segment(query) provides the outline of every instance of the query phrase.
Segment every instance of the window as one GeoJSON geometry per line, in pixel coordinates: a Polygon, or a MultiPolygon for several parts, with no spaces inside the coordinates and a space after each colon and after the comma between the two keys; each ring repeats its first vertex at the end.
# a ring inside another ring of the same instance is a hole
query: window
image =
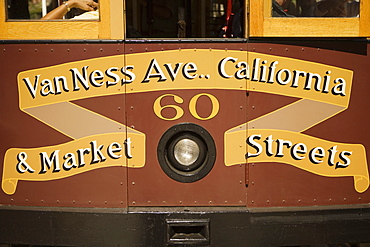
{"type": "Polygon", "coordinates": [[[127,34],[127,38],[206,38],[243,37],[244,33],[243,29],[245,16],[244,12],[243,1],[237,0],[139,0],[126,0],[127,26],[126,25],[127,34]]]}
{"type": "Polygon", "coordinates": [[[250,0],[250,7],[249,16],[250,20],[249,27],[251,37],[365,37],[370,35],[370,1],[360,0],[269,0],[250,0]],[[287,15],[278,17],[274,13],[273,6],[279,2],[289,3],[290,6],[280,6],[287,15]],[[337,11],[337,14],[328,10],[324,10],[317,5],[327,1],[330,7],[334,8],[337,4],[341,4],[342,11],[337,11]],[[302,5],[309,2],[308,8],[302,5]],[[316,15],[312,14],[316,11],[316,15]],[[321,14],[318,13],[321,10],[321,14]],[[338,14],[340,12],[343,14],[338,14]]]}
{"type": "Polygon", "coordinates": [[[39,18],[50,9],[63,3],[62,0],[5,0],[0,8],[0,39],[7,40],[32,40],[36,39],[41,40],[48,40],[53,39],[57,40],[90,39],[124,39],[124,1],[120,0],[103,0],[99,5],[99,19],[90,18],[84,19],[66,20],[73,15],[75,10],[71,10],[66,17],[67,19],[53,20],[51,21],[40,20],[39,18]],[[36,10],[31,9],[36,6],[36,10]]]}
{"type": "Polygon", "coordinates": [[[272,0],[272,16],[275,17],[359,17],[360,0],[272,0]]]}
{"type": "MultiPolygon", "coordinates": [[[[58,0],[6,0],[7,6],[7,20],[36,20],[40,19],[47,14],[56,9],[60,6],[62,11],[58,17],[52,19],[62,19],[67,20],[71,19],[86,20],[98,20],[99,16],[97,8],[94,9],[97,11],[88,11],[77,8],[68,8],[68,1],[58,0]],[[67,5],[64,4],[67,3],[67,5]]],[[[96,2],[96,7],[98,4],[96,2]]]]}

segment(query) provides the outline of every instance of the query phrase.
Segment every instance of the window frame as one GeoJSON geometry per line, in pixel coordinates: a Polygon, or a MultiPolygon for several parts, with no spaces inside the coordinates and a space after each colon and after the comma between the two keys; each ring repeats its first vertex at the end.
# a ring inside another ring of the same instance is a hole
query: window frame
{"type": "Polygon", "coordinates": [[[250,20],[249,25],[249,37],[368,37],[370,33],[370,1],[366,0],[360,0],[360,17],[343,18],[343,17],[334,18],[330,17],[299,17],[295,18],[283,17],[271,17],[271,0],[249,0],[249,16],[250,20]]]}
{"type": "Polygon", "coordinates": [[[50,40],[58,40],[73,39],[77,40],[86,39],[124,39],[124,1],[120,0],[102,0],[99,6],[100,18],[99,20],[19,20],[7,20],[7,15],[6,0],[0,0],[0,39],[5,40],[50,40]]]}

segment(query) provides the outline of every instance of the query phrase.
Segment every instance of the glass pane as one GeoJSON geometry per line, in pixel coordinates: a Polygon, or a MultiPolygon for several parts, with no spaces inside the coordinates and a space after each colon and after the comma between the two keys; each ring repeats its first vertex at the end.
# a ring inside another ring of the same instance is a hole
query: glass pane
{"type": "Polygon", "coordinates": [[[360,4],[360,0],[272,0],[272,16],[275,17],[359,17],[360,4]]]}
{"type": "Polygon", "coordinates": [[[74,5],[72,6],[70,2],[61,0],[7,0],[7,15],[8,19],[19,19],[23,20],[28,19],[35,20],[40,19],[44,16],[54,10],[54,14],[47,19],[79,19],[94,20],[99,19],[99,14],[97,8],[97,1],[93,2],[92,0],[80,0],[74,1],[74,5]],[[76,5],[81,7],[74,7],[76,5]]]}
{"type": "Polygon", "coordinates": [[[243,37],[244,15],[243,0],[138,0],[126,0],[126,12],[127,38],[208,38],[243,37]]]}

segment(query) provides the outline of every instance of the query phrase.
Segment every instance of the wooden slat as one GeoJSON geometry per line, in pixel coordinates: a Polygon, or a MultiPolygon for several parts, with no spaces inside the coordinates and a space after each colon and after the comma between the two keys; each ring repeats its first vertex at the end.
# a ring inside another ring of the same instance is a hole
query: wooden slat
{"type": "Polygon", "coordinates": [[[370,1],[368,0],[361,0],[360,3],[360,36],[366,37],[370,37],[370,1]]]}
{"type": "Polygon", "coordinates": [[[89,21],[69,21],[71,22],[63,21],[18,21],[16,22],[1,22],[0,27],[1,30],[0,35],[0,39],[25,39],[29,40],[38,39],[98,39],[98,22],[96,21],[93,22],[89,21]]]}
{"type": "Polygon", "coordinates": [[[264,36],[269,37],[282,37],[286,36],[291,37],[355,37],[359,36],[359,18],[274,18],[270,17],[264,19],[264,36]]]}

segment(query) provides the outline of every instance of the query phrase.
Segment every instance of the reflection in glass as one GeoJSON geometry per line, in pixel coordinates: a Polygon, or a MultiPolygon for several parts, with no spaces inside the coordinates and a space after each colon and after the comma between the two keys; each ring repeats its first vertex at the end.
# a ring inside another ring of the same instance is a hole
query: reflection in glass
{"type": "Polygon", "coordinates": [[[129,38],[227,38],[236,37],[241,38],[244,34],[244,10],[243,6],[244,0],[126,0],[126,36],[129,38]]]}
{"type": "MultiPolygon", "coordinates": [[[[18,19],[23,20],[28,19],[35,20],[40,19],[44,16],[50,12],[59,8],[63,10],[63,14],[52,19],[89,19],[87,20],[99,19],[99,15],[97,11],[88,11],[82,10],[78,8],[72,8],[70,9],[66,7],[65,2],[68,6],[68,1],[62,0],[6,0],[7,6],[7,19],[18,19]]],[[[85,1],[83,0],[76,0],[79,1],[85,1]]],[[[93,0],[96,2],[98,0],[93,0]]]]}
{"type": "Polygon", "coordinates": [[[272,16],[275,17],[359,17],[359,10],[360,0],[272,0],[272,16]]]}

